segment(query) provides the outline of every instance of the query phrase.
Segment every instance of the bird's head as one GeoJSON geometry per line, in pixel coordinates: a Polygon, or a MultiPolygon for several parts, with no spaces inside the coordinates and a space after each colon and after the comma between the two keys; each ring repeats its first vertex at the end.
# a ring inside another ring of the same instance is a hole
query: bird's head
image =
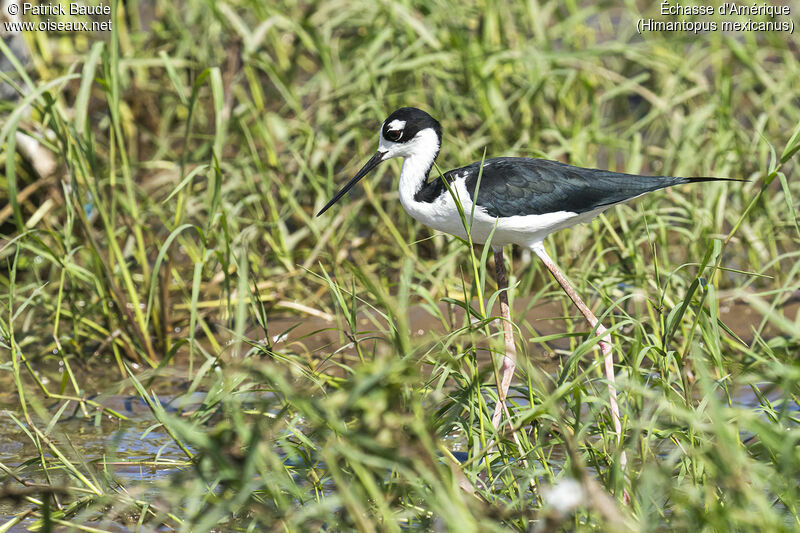
{"type": "Polygon", "coordinates": [[[432,164],[438,154],[441,143],[442,130],[438,121],[422,110],[411,107],[403,107],[393,112],[383,123],[379,132],[379,146],[377,151],[373,156],[349,182],[320,210],[317,216],[321,215],[335,203],[359,181],[382,162],[395,157],[418,157],[432,164]]]}

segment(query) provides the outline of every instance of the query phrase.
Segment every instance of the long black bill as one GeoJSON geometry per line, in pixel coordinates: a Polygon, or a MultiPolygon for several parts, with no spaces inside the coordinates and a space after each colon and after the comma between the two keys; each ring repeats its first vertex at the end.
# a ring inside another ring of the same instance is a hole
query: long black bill
{"type": "Polygon", "coordinates": [[[349,182],[340,190],[336,194],[316,215],[318,218],[344,195],[361,179],[382,162],[385,152],[378,151],[373,156],[349,182]]]}

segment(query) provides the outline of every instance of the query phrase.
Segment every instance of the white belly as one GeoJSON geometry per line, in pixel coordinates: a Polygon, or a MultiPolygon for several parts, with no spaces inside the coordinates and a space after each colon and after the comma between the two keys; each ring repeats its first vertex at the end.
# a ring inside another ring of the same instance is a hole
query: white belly
{"type": "Polygon", "coordinates": [[[453,197],[457,196],[462,206],[466,223],[470,228],[472,242],[480,244],[486,243],[491,238],[491,244],[496,247],[511,244],[529,247],[542,241],[549,233],[589,221],[603,211],[605,207],[579,214],[573,212],[563,211],[538,215],[522,215],[498,218],[490,216],[483,207],[477,206],[474,209],[463,179],[455,179],[451,185],[452,194],[447,191],[433,202],[429,203],[415,201],[412,194],[404,193],[401,183],[400,197],[403,207],[412,217],[430,228],[467,239],[467,232],[453,197]]]}

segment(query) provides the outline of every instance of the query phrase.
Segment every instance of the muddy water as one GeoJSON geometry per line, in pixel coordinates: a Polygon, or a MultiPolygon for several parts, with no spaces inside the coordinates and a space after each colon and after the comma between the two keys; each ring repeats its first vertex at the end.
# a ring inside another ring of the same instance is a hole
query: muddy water
{"type": "MultiPolygon", "coordinates": [[[[90,478],[102,478],[105,470],[112,471],[115,479],[122,485],[128,487],[146,485],[169,474],[179,468],[188,466],[187,458],[160,427],[153,428],[155,421],[146,404],[139,397],[113,394],[92,398],[99,403],[123,415],[128,420],[121,420],[91,411],[87,414],[76,408],[73,401],[62,414],[52,431],[61,452],[82,471],[91,473],[90,478]]],[[[11,415],[24,422],[18,403],[7,394],[0,397],[0,462],[13,471],[22,461],[37,457],[37,450],[30,438],[11,415]]],[[[0,497],[0,525],[32,508],[31,504],[23,500],[0,497]]],[[[44,458],[50,462],[50,484],[56,486],[67,483],[67,475],[58,470],[59,463],[47,450],[44,458]]],[[[49,484],[43,474],[33,476],[27,472],[21,476],[27,483],[49,484]]],[[[12,527],[9,531],[28,531],[35,521],[31,516],[12,527]]],[[[45,401],[44,406],[50,418],[55,416],[63,402],[45,401]]],[[[21,484],[8,478],[0,491],[20,489],[21,484]]],[[[43,430],[48,426],[32,413],[32,418],[39,429],[43,430]]],[[[7,374],[3,374],[2,381],[3,390],[13,390],[13,384],[5,383],[7,374]]],[[[120,379],[117,375],[107,376],[112,383],[120,379]]],[[[160,398],[169,404],[172,399],[168,396],[160,398]]],[[[201,400],[203,395],[197,395],[196,400],[201,400]]],[[[175,412],[178,407],[168,406],[175,412]]],[[[186,398],[179,398],[183,404],[186,398]]],[[[121,532],[125,528],[115,528],[121,532]]],[[[34,493],[32,497],[41,497],[34,493]]]]}
{"type": "MultiPolygon", "coordinates": [[[[533,338],[566,333],[568,315],[579,330],[585,332],[589,330],[582,318],[578,319],[573,308],[564,309],[559,303],[551,302],[537,302],[535,307],[520,301],[515,305],[514,320],[522,332],[522,338],[527,340],[526,346],[528,356],[545,365],[553,360],[554,351],[569,349],[569,339],[565,337],[545,342],[531,342],[533,338]]],[[[277,351],[290,351],[314,357],[319,354],[327,355],[348,342],[342,331],[346,324],[318,317],[273,318],[269,323],[270,340],[277,351]]],[[[753,305],[753,295],[745,298],[732,298],[721,300],[719,307],[719,318],[727,326],[746,344],[752,343],[755,331],[759,329],[765,316],[756,309],[768,307],[767,302],[758,306],[753,305]]],[[[425,338],[438,339],[464,325],[464,312],[462,308],[441,303],[438,312],[451,323],[446,327],[424,307],[416,306],[409,309],[409,326],[412,336],[424,342],[425,338]]],[[[774,310],[788,322],[795,324],[794,336],[800,331],[800,291],[774,310]]],[[[385,328],[385,321],[362,314],[358,320],[358,328],[363,332],[370,332],[385,328]]],[[[785,323],[783,331],[770,323],[763,328],[761,335],[766,338],[789,334],[785,329],[793,326],[785,323]]],[[[640,305],[626,311],[639,317],[644,311],[640,305]]],[[[259,333],[253,331],[253,336],[257,338],[259,333]]]]}
{"type": "MultiPolygon", "coordinates": [[[[87,414],[75,409],[74,401],[63,413],[55,429],[62,438],[57,439],[63,443],[69,440],[76,451],[65,449],[69,458],[77,463],[82,461],[101,476],[106,463],[122,484],[131,486],[159,479],[186,465],[186,457],[162,429],[153,429],[154,419],[144,402],[121,388],[119,371],[112,364],[80,369],[79,381],[90,391],[97,391],[95,401],[124,415],[129,420],[117,420],[91,412],[87,414]]],[[[343,325],[323,318],[273,318],[269,324],[274,350],[306,353],[313,357],[326,356],[348,342],[340,330],[343,325]]],[[[0,463],[12,469],[25,460],[36,456],[36,451],[28,436],[12,417],[22,419],[10,372],[0,373],[0,423],[4,429],[0,434],[0,463]]],[[[563,333],[566,327],[563,308],[559,304],[546,303],[526,309],[520,305],[516,310],[515,320],[526,338],[563,333]]],[[[732,299],[720,307],[721,318],[744,342],[750,342],[763,317],[749,301],[732,299]]],[[[447,327],[422,307],[414,307],[409,311],[409,326],[413,336],[423,344],[427,338],[440,338],[447,333],[447,327]]],[[[188,385],[178,380],[161,387],[161,398],[174,413],[189,409],[203,401],[203,392],[188,396],[181,393],[188,385]]],[[[554,351],[568,349],[568,340],[561,339],[544,343],[529,343],[528,354],[544,366],[556,365],[552,357],[554,351]]],[[[20,500],[0,499],[0,525],[29,508],[30,504],[20,500]]],[[[736,392],[735,405],[751,408],[759,406],[758,400],[748,388],[736,392]]],[[[441,304],[440,310],[454,328],[464,324],[464,315],[461,309],[447,309],[441,304]]],[[[794,323],[800,312],[800,302],[793,300],[777,310],[789,321],[794,323]]],[[[369,317],[361,316],[358,324],[363,333],[380,329],[369,317]]],[[[55,416],[63,402],[43,400],[43,406],[50,417],[55,416]]],[[[454,437],[448,440],[454,452],[461,452],[463,443],[454,437]]],[[[33,521],[29,519],[15,526],[11,531],[24,531],[33,521]]],[[[787,333],[767,327],[763,334],[768,337],[787,333]]],[[[176,369],[175,376],[186,376],[185,372],[176,369]]],[[[58,375],[58,368],[50,370],[53,377],[58,375]]],[[[26,479],[33,482],[41,482],[45,479],[26,479]]],[[[15,481],[6,486],[20,486],[15,481]]],[[[58,484],[58,472],[53,482],[58,484]]],[[[47,424],[36,424],[42,429],[47,424]]],[[[489,360],[485,350],[485,362],[489,360]]]]}

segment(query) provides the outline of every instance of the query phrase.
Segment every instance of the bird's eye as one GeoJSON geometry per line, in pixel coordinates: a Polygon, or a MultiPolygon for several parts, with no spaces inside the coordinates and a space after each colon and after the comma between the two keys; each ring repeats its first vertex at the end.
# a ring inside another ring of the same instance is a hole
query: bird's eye
{"type": "Polygon", "coordinates": [[[399,141],[402,135],[402,130],[398,129],[392,129],[387,131],[385,135],[386,139],[394,142],[399,141]]]}

